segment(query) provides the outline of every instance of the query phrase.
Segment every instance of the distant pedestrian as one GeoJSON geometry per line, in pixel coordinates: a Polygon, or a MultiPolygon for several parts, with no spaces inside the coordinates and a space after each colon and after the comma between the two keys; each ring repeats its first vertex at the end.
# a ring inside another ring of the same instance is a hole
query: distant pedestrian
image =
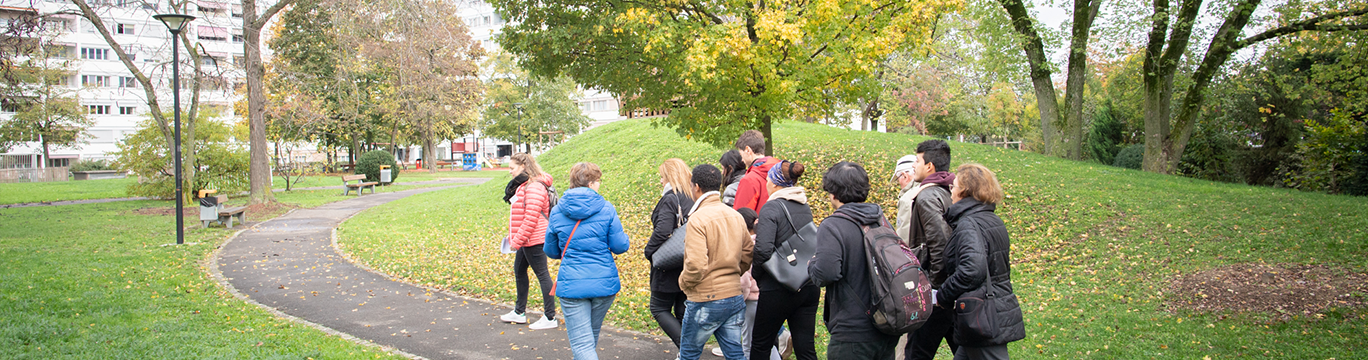
{"type": "Polygon", "coordinates": [[[721,204],[719,190],[722,180],[720,171],[712,165],[704,164],[693,168],[691,179],[696,200],[688,222],[685,244],[684,269],[679,279],[680,288],[687,294],[686,310],[682,329],[680,357],[684,360],[697,360],[708,338],[715,337],[727,360],[740,360],[745,356],[740,343],[745,306],[740,277],[750,267],[752,247],[743,217],[734,210],[721,204]]]}
{"type": "MultiPolygon", "coordinates": [[[[758,349],[769,349],[778,344],[777,336],[786,321],[792,334],[793,350],[799,360],[817,360],[815,345],[815,317],[820,300],[821,291],[819,287],[809,282],[796,291],[790,290],[782,284],[763,266],[753,266],[752,273],[759,285],[759,294],[753,332],[755,337],[752,344],[751,360],[764,360],[770,357],[755,354],[758,349]]],[[[768,171],[766,184],[769,197],[764,209],[760,211],[756,227],[756,243],[753,260],[755,264],[762,264],[774,256],[786,256],[774,252],[800,229],[814,222],[805,189],[796,184],[805,172],[804,164],[788,161],[782,161],[768,171]]]]}
{"type": "Polygon", "coordinates": [[[614,206],[599,194],[601,171],[596,164],[583,162],[573,165],[570,172],[571,189],[567,190],[559,203],[552,211],[544,248],[550,258],[561,259],[555,294],[560,299],[565,315],[569,343],[575,359],[584,360],[597,360],[598,340],[602,323],[621,286],[613,254],[625,254],[630,244],[614,206]]]}
{"type": "Polygon", "coordinates": [[[524,153],[512,155],[510,165],[510,174],[515,175],[514,181],[520,178],[527,179],[517,186],[510,200],[511,208],[509,233],[508,237],[511,248],[515,250],[514,271],[517,293],[517,299],[514,310],[499,317],[502,321],[519,324],[527,324],[526,307],[528,299],[529,282],[527,271],[530,267],[538,280],[543,299],[543,318],[528,326],[533,329],[550,329],[558,327],[559,323],[555,320],[556,310],[555,296],[551,295],[552,280],[547,267],[547,258],[540,245],[544,242],[547,225],[546,217],[550,212],[550,189],[553,180],[551,176],[542,171],[532,156],[524,153]]]}
{"type": "Polygon", "coordinates": [[[837,208],[832,216],[827,218],[818,228],[817,249],[809,268],[810,278],[816,285],[826,287],[824,314],[823,319],[830,335],[827,353],[827,360],[893,360],[899,336],[888,335],[877,329],[869,313],[872,295],[862,226],[879,226],[884,222],[882,209],[878,205],[866,202],[870,187],[867,172],[858,164],[843,161],[831,166],[823,176],[823,190],[829,194],[829,201],[837,208]]]}
{"type": "MultiPolygon", "coordinates": [[[[650,261],[657,250],[668,241],[679,226],[684,223],[693,205],[693,185],[690,180],[690,170],[682,159],[672,158],[662,163],[658,170],[663,190],[661,196],[651,214],[653,230],[644,250],[645,258],[650,261]]],[[[662,330],[678,347],[680,343],[680,333],[685,310],[686,296],[679,287],[678,280],[683,268],[664,270],[651,267],[650,274],[650,311],[662,330]]]]}
{"type": "Polygon", "coordinates": [[[768,200],[768,193],[766,185],[766,179],[769,169],[778,163],[778,159],[766,156],[766,140],[761,132],[754,130],[747,130],[740,135],[735,145],[745,164],[750,164],[747,172],[738,185],[735,202],[732,206],[733,209],[750,208],[758,213],[768,200]]]}
{"type": "Polygon", "coordinates": [[[735,149],[731,149],[724,153],[719,160],[723,176],[724,189],[722,193],[722,202],[729,207],[733,207],[737,191],[741,180],[747,172],[748,166],[741,156],[739,151],[735,149]]]}
{"type": "MultiPolygon", "coordinates": [[[[895,165],[894,177],[901,189],[899,193],[896,231],[912,249],[917,250],[919,259],[934,288],[940,286],[945,280],[943,253],[948,242],[951,229],[943,216],[951,203],[949,188],[956,176],[948,171],[952,159],[949,145],[944,140],[926,140],[917,146],[915,155],[904,156],[895,165]]],[[[909,334],[904,357],[909,360],[933,360],[943,338],[953,354],[958,347],[952,336],[953,326],[953,314],[949,309],[932,308],[932,314],[921,327],[909,334]]]]}
{"type": "Polygon", "coordinates": [[[1011,282],[1010,238],[1004,223],[995,213],[996,205],[1004,199],[1001,186],[993,172],[980,164],[964,164],[957,168],[951,192],[953,204],[944,216],[954,229],[946,249],[946,280],[939,288],[937,295],[937,306],[954,310],[957,316],[970,316],[975,306],[991,305],[992,312],[986,314],[997,327],[974,331],[958,326],[953,333],[958,346],[954,359],[1010,359],[1006,344],[1025,338],[1025,330],[1021,310],[1011,282]]]}

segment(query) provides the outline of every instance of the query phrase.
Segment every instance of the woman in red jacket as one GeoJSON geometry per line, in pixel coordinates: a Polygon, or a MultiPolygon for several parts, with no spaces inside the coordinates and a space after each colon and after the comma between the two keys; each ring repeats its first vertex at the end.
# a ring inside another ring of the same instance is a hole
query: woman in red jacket
{"type": "Polygon", "coordinates": [[[544,318],[530,325],[530,329],[556,329],[559,323],[555,319],[555,297],[550,294],[553,283],[547,267],[547,258],[542,246],[545,241],[545,235],[547,227],[547,216],[551,211],[549,190],[552,185],[552,177],[541,170],[531,155],[520,153],[511,156],[510,173],[515,176],[525,175],[528,180],[517,188],[511,203],[511,212],[508,238],[512,248],[516,250],[514,268],[518,298],[514,310],[500,317],[502,321],[521,324],[527,323],[527,318],[525,313],[529,288],[529,281],[526,270],[530,267],[538,278],[539,286],[543,296],[544,318]]]}

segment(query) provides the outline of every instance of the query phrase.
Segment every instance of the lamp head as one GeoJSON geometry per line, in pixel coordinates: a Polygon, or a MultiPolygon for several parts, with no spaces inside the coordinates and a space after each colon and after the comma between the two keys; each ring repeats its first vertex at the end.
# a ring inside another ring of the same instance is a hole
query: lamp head
{"type": "Polygon", "coordinates": [[[178,33],[182,31],[189,22],[195,19],[195,17],[190,15],[173,13],[171,14],[162,14],[154,15],[153,18],[163,22],[166,27],[173,33],[178,33]]]}

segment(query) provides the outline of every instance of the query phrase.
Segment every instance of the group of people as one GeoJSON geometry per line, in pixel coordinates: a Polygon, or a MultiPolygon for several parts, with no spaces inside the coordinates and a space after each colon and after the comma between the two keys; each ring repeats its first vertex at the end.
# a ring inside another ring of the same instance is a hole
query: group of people
{"type": "MultiPolygon", "coordinates": [[[[900,337],[907,336],[906,359],[932,359],[944,339],[957,359],[1008,359],[1007,343],[1024,338],[1024,323],[1011,285],[1009,237],[1003,222],[994,212],[1004,195],[995,174],[980,164],[965,164],[950,172],[950,147],[943,141],[930,139],[894,163],[894,178],[900,187],[896,223],[888,222],[880,205],[869,202],[870,180],[861,164],[842,161],[822,173],[821,187],[836,211],[811,232],[814,221],[807,190],[797,184],[807,170],[803,163],[766,156],[765,136],[754,130],[744,132],[716,165],[704,164],[690,168],[683,160],[672,158],[659,165],[661,195],[651,214],[652,231],[643,252],[652,263],[650,311],[662,330],[679,348],[679,359],[699,359],[709,338],[717,339],[713,353],[729,359],[770,360],[790,351],[800,360],[816,359],[816,314],[826,289],[824,319],[828,334],[827,359],[894,359],[900,337]],[[867,230],[893,226],[909,254],[916,257],[934,289],[930,317],[909,334],[891,333],[878,327],[871,306],[876,301],[865,246],[867,230]],[[797,265],[798,243],[814,245],[806,262],[806,281],[770,271],[772,259],[797,265]],[[682,261],[668,260],[681,251],[682,261]]],[[[557,329],[555,298],[559,298],[574,359],[595,359],[600,327],[621,286],[613,255],[626,253],[630,243],[614,207],[597,192],[602,173],[595,163],[577,163],[570,170],[571,187],[556,202],[552,177],[541,170],[530,155],[512,156],[512,179],[504,191],[511,208],[508,243],[515,251],[514,269],[518,296],[515,309],[500,319],[513,323],[527,323],[528,267],[539,278],[544,302],[543,318],[529,326],[534,329],[557,329]],[[554,283],[546,269],[547,257],[562,260],[554,283]]]]}

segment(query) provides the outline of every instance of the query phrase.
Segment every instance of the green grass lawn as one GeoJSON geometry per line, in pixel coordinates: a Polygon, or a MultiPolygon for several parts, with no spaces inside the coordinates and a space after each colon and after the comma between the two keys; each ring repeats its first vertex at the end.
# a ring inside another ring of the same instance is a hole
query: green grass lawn
{"type": "MultiPolygon", "coordinates": [[[[1254,263],[1323,265],[1360,273],[1368,271],[1368,201],[1359,198],[1208,182],[1046,157],[1030,153],[952,142],[954,165],[977,161],[996,171],[1009,196],[999,210],[1013,237],[1014,281],[1027,320],[1027,338],[1009,346],[1018,358],[1218,358],[1255,357],[1312,359],[1364,357],[1368,333],[1364,309],[1336,306],[1305,313],[1253,312],[1200,312],[1177,306],[1188,299],[1170,290],[1175,278],[1234,264],[1254,263]]],[[[496,249],[506,229],[508,207],[500,200],[506,175],[480,186],[446,190],[410,197],[363,212],[342,225],[339,234],[342,248],[374,268],[419,284],[451,289],[466,295],[511,303],[515,295],[510,272],[511,258],[496,249]]],[[[539,158],[540,163],[566,188],[566,172],[575,161],[592,161],[603,167],[603,194],[617,207],[633,243],[631,251],[617,258],[624,286],[608,319],[612,325],[659,334],[648,312],[648,265],[640,252],[649,233],[649,213],[660,191],[656,169],[665,158],[680,157],[690,164],[715,163],[722,150],[680,139],[670,129],[657,129],[643,121],[622,121],[582,134],[539,158]]],[[[805,162],[810,168],[799,184],[809,189],[815,218],[824,219],[833,210],[820,189],[820,173],[840,160],[862,163],[872,175],[872,199],[893,216],[897,188],[890,180],[893,159],[911,152],[924,137],[842,130],[798,122],[775,126],[777,156],[805,162]]],[[[819,344],[825,344],[824,330],[819,330],[819,344]]],[[[1345,294],[1361,299],[1364,293],[1345,294]]]]}
{"type": "MultiPolygon", "coordinates": [[[[215,284],[201,263],[237,229],[197,229],[191,217],[185,240],[197,245],[163,246],[175,242],[173,215],[142,215],[146,208],[169,208],[168,201],[132,201],[112,203],[0,209],[0,318],[0,358],[150,359],[155,358],[312,359],[401,358],[372,347],[360,345],[281,318],[235,298],[215,284]]],[[[310,206],[345,199],[330,191],[281,194],[281,201],[310,206]]],[[[262,214],[248,214],[258,220],[262,214]]]]}
{"type": "Polygon", "coordinates": [[[127,186],[136,182],[136,178],[130,178],[120,179],[87,180],[77,181],[12,183],[0,183],[0,204],[6,204],[76,200],[129,197],[126,192],[127,186]]]}

